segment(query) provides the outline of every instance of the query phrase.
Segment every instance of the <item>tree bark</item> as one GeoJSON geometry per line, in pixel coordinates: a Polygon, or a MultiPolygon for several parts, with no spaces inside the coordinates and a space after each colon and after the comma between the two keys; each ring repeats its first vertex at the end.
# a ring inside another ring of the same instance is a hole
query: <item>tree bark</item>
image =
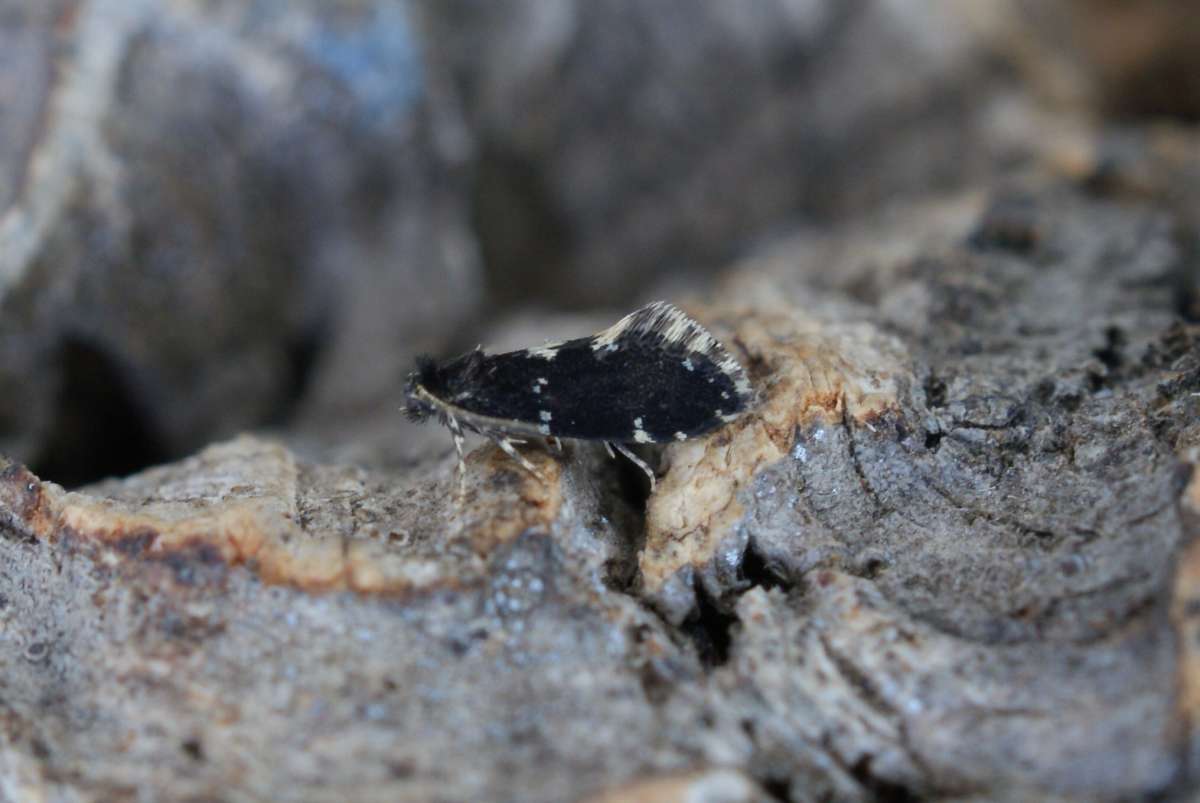
{"type": "MultiPolygon", "coordinates": [[[[1099,91],[1094,76],[1134,73],[1147,60],[1149,75],[1176,74],[1159,47],[1114,54],[1103,24],[1070,69],[1039,48],[1058,49],[1060,28],[1016,24],[1016,8],[992,3],[990,34],[964,22],[983,5],[698,2],[683,13],[620,2],[423,5],[402,16],[391,4],[60,1],[0,14],[0,66],[19,51],[17,79],[0,82],[0,801],[1058,801],[1193,800],[1200,772],[1200,140],[1194,130],[1167,126],[1093,129],[1079,116],[1042,114],[990,60],[1004,53],[1035,89],[1106,109],[1138,109],[1146,73],[1099,91]],[[642,453],[658,470],[652,493],[639,470],[591,443],[522,446],[539,480],[500,451],[472,441],[460,494],[450,435],[396,411],[412,351],[476,343],[491,350],[583,335],[610,321],[503,306],[556,299],[568,306],[625,299],[651,286],[701,320],[747,368],[757,395],[751,411],[706,437],[642,453]],[[664,44],[644,64],[622,50],[627,32],[664,44]],[[667,286],[652,284],[695,257],[709,260],[667,286]],[[406,60],[412,35],[430,50],[420,68],[406,60]],[[600,129],[596,109],[628,112],[600,129]],[[490,294],[474,246],[489,253],[490,294]],[[705,89],[706,70],[737,79],[705,89]]],[[[1157,3],[1148,39],[1191,42],[1157,3]]]]}
{"type": "Polygon", "coordinates": [[[558,453],[525,447],[546,481],[534,480],[492,446],[470,453],[466,497],[458,498],[449,451],[410,467],[373,470],[306,459],[270,440],[242,437],[175,464],[68,493],[12,463],[3,473],[2,595],[6,620],[5,770],[10,798],[119,799],[145,787],[177,799],[573,799],[592,793],[623,801],[717,789],[708,799],[895,799],[926,798],[1116,800],[1182,790],[1193,778],[1197,749],[1196,530],[1200,493],[1191,475],[1200,374],[1196,326],[1181,316],[1192,268],[1175,219],[1159,205],[1046,178],[990,200],[974,193],[826,233],[799,235],[730,269],[709,302],[689,306],[749,367],[760,401],[750,414],[708,437],[663,449],[658,487],[647,499],[635,473],[586,444],[558,453]]]}

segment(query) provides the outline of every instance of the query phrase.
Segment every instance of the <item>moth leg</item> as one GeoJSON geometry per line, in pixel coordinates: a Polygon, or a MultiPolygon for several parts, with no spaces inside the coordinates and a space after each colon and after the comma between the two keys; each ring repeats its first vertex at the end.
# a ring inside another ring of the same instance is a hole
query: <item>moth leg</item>
{"type": "Polygon", "coordinates": [[[610,459],[615,459],[616,457],[611,443],[607,441],[603,441],[604,445],[610,459]]]}
{"type": "Polygon", "coordinates": [[[506,437],[502,436],[493,436],[492,439],[505,453],[519,464],[523,468],[540,481],[544,481],[532,463],[515,449],[513,445],[513,441],[506,437]]]}
{"type": "Polygon", "coordinates": [[[654,491],[656,483],[654,473],[646,463],[638,457],[622,443],[613,444],[618,451],[641,469],[649,478],[651,491],[654,491]]]}
{"type": "Polygon", "coordinates": [[[552,438],[554,442],[556,451],[561,454],[563,452],[563,448],[562,443],[560,438],[556,437],[552,438]]]}
{"type": "Polygon", "coordinates": [[[465,495],[465,474],[466,472],[464,450],[464,443],[465,439],[461,429],[456,419],[451,416],[447,420],[447,425],[451,431],[457,455],[457,472],[459,491],[460,495],[465,495]]]}

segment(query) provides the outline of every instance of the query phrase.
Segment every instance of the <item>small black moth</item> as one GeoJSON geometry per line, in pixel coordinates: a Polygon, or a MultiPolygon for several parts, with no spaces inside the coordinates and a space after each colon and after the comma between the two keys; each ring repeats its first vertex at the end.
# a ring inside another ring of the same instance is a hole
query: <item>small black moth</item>
{"type": "Polygon", "coordinates": [[[751,403],[753,392],[743,368],[703,326],[669,303],[658,300],[635,311],[596,335],[491,356],[479,348],[440,364],[427,356],[420,357],[405,386],[406,415],[416,422],[435,416],[452,432],[457,452],[460,483],[465,471],[463,456],[463,429],[487,436],[525,469],[537,476],[534,466],[513,447],[516,435],[553,439],[561,449],[561,438],[604,442],[611,456],[614,447],[646,472],[653,488],[655,478],[650,468],[624,445],[628,443],[659,443],[688,440],[736,419],[751,403]]]}

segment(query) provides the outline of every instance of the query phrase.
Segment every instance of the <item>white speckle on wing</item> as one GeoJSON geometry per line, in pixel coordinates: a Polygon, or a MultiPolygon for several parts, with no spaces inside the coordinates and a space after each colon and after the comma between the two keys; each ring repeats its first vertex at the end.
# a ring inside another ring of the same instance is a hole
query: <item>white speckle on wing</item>
{"type": "Polygon", "coordinates": [[[734,376],[742,373],[740,364],[732,356],[728,356],[718,364],[719,370],[723,373],[730,376],[734,376]]]}
{"type": "Polygon", "coordinates": [[[535,382],[532,386],[532,391],[536,394],[540,394],[542,389],[541,385],[535,382]]]}
{"type": "Polygon", "coordinates": [[[541,435],[545,436],[549,436],[551,433],[549,425],[545,423],[538,425],[538,430],[541,435]]]}
{"type": "Polygon", "coordinates": [[[679,441],[685,441],[688,437],[686,433],[680,431],[674,432],[674,438],[679,441]]]}
{"type": "Polygon", "coordinates": [[[528,353],[531,357],[536,357],[548,360],[553,360],[557,355],[558,349],[561,344],[546,344],[546,345],[529,350],[528,353]]]}
{"type": "Polygon", "coordinates": [[[694,371],[695,367],[693,363],[690,358],[686,358],[681,362],[684,368],[689,371],[694,371]]]}
{"type": "Polygon", "coordinates": [[[549,423],[552,419],[552,413],[549,411],[543,410],[539,412],[539,417],[542,422],[549,423]]]}
{"type": "Polygon", "coordinates": [[[640,428],[634,431],[633,436],[634,443],[650,443],[654,441],[649,434],[640,428]]]}

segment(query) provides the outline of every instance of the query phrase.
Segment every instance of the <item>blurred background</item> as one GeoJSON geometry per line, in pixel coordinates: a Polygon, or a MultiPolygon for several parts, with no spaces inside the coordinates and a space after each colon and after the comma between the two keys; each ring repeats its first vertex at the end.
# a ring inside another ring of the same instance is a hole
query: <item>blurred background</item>
{"type": "Polygon", "coordinates": [[[1163,138],[1190,150],[1200,112],[1200,15],[1187,0],[662,0],[0,0],[0,451],[68,487],[175,458],[244,429],[269,428],[317,453],[370,439],[390,461],[412,459],[421,450],[397,411],[404,376],[417,352],[444,354],[485,341],[501,320],[570,321],[575,314],[620,314],[641,300],[697,292],[729,262],[788,232],[826,229],[879,210],[1051,170],[1098,181],[1122,154],[1163,138]]]}

